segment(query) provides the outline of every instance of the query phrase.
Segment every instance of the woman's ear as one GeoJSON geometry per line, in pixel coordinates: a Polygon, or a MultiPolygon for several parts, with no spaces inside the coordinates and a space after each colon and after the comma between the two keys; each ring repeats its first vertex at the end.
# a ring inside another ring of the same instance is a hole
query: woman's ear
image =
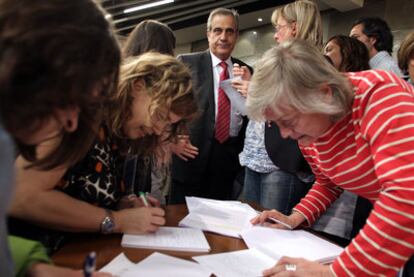
{"type": "Polygon", "coordinates": [[[78,126],[78,122],[80,110],[80,108],[76,106],[73,107],[69,107],[64,109],[56,109],[55,112],[56,117],[58,121],[66,132],[75,132],[78,126]]]}
{"type": "Polygon", "coordinates": [[[332,101],[333,95],[332,89],[329,85],[325,84],[323,84],[320,90],[322,94],[322,98],[325,102],[330,103],[332,101]]]}
{"type": "Polygon", "coordinates": [[[297,34],[297,29],[296,22],[292,22],[291,24],[292,28],[291,26],[292,32],[292,36],[295,38],[297,34]]]}
{"type": "Polygon", "coordinates": [[[145,88],[145,84],[143,80],[141,79],[137,80],[136,79],[133,83],[134,87],[134,91],[138,91],[138,92],[144,89],[145,88]]]}

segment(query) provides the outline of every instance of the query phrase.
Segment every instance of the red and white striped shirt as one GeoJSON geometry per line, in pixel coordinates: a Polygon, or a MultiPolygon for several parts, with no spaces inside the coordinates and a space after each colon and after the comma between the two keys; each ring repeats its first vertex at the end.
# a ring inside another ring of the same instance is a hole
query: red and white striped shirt
{"type": "Polygon", "coordinates": [[[316,177],[315,183],[309,192],[294,209],[305,216],[307,223],[312,224],[345,189],[368,199],[375,203],[372,211],[363,229],[331,266],[332,271],[338,276],[395,276],[396,273],[414,253],[414,89],[409,84],[392,74],[385,71],[371,70],[357,73],[349,73],[348,76],[354,87],[355,98],[351,112],[337,123],[313,144],[307,147],[301,147],[302,152],[309,163],[316,177]]]}

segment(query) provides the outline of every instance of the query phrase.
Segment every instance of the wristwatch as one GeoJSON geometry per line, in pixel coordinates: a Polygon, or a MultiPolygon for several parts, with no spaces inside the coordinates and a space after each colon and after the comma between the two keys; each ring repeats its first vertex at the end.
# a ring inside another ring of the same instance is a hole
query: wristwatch
{"type": "Polygon", "coordinates": [[[115,223],[113,215],[111,210],[107,209],[105,209],[106,215],[102,221],[100,226],[100,230],[102,234],[112,234],[115,228],[115,223]]]}

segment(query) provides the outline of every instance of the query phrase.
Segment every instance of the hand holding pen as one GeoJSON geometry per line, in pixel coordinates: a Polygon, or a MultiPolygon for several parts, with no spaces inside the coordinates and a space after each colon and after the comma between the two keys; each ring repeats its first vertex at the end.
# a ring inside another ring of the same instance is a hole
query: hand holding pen
{"type": "Polygon", "coordinates": [[[122,209],[114,212],[114,215],[117,228],[117,232],[123,233],[134,234],[141,234],[151,232],[155,232],[161,226],[165,224],[165,211],[159,207],[159,202],[152,197],[144,193],[140,193],[139,196],[135,195],[134,194],[133,199],[134,203],[132,207],[122,209]]]}
{"type": "Polygon", "coordinates": [[[113,276],[109,273],[99,272],[95,272],[96,266],[96,252],[90,252],[86,257],[84,263],[83,272],[83,276],[86,277],[110,277],[113,276]]]}
{"type": "Polygon", "coordinates": [[[291,215],[287,216],[275,210],[268,210],[270,211],[265,211],[261,213],[256,217],[251,220],[252,225],[260,224],[274,228],[287,229],[291,230],[295,228],[301,224],[305,220],[303,216],[297,212],[293,212],[291,215]]]}
{"type": "Polygon", "coordinates": [[[96,267],[96,252],[90,252],[86,257],[84,263],[84,277],[91,277],[96,267]]]}
{"type": "Polygon", "coordinates": [[[119,203],[118,208],[119,209],[131,208],[146,207],[160,207],[160,202],[155,198],[151,196],[147,193],[140,192],[140,193],[138,197],[136,194],[131,194],[123,196],[119,203]],[[146,201],[148,205],[144,204],[143,197],[146,200],[146,201]],[[142,198],[140,195],[143,194],[142,198]]]}

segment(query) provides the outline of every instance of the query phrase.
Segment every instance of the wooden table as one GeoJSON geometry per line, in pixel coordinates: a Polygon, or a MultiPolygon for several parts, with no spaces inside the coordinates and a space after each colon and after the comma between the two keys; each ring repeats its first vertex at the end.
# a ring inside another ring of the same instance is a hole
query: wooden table
{"type": "MultiPolygon", "coordinates": [[[[94,251],[97,253],[97,268],[100,268],[109,262],[115,257],[122,252],[133,262],[139,262],[151,254],[156,251],[167,254],[186,259],[191,259],[192,256],[199,255],[201,253],[189,252],[167,251],[127,248],[121,248],[121,234],[111,235],[89,234],[79,234],[61,249],[52,256],[53,261],[57,265],[81,269],[83,265],[84,259],[89,252],[94,251]]],[[[210,233],[204,232],[211,248],[210,253],[218,253],[246,249],[247,248],[243,240],[210,233]]],[[[188,212],[185,204],[180,205],[170,205],[165,207],[166,215],[166,226],[178,226],[178,222],[189,213],[188,212]]]]}

